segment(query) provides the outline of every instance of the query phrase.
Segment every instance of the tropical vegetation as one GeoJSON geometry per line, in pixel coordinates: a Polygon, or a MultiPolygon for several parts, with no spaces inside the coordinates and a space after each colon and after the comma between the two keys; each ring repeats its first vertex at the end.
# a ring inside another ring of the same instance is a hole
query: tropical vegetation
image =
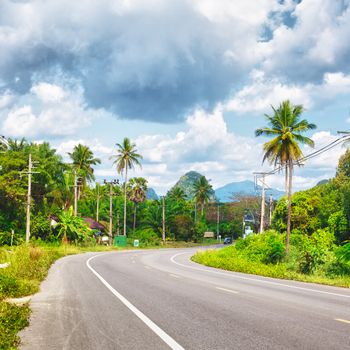
{"type": "Polygon", "coordinates": [[[292,105],[290,101],[286,100],[281,103],[278,108],[272,107],[273,111],[273,116],[267,115],[268,127],[259,128],[255,132],[256,136],[268,136],[273,138],[263,145],[264,152],[263,161],[268,160],[271,164],[278,165],[285,171],[286,185],[288,204],[287,229],[286,242],[286,253],[288,256],[289,250],[289,244],[291,228],[291,206],[293,169],[294,165],[300,165],[303,157],[300,144],[306,144],[311,147],[315,147],[312,139],[301,134],[309,130],[315,129],[317,125],[309,123],[306,119],[300,119],[304,109],[302,105],[292,105]]]}

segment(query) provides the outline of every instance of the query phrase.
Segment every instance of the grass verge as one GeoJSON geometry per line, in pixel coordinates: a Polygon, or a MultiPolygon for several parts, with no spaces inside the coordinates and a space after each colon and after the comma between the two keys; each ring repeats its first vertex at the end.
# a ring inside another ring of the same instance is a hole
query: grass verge
{"type": "Polygon", "coordinates": [[[305,282],[316,283],[349,288],[350,286],[350,275],[334,275],[332,278],[318,271],[310,274],[305,274],[291,270],[288,261],[284,261],[274,264],[266,264],[260,261],[253,261],[243,254],[233,246],[232,246],[218,250],[209,250],[201,252],[197,252],[191,259],[195,262],[205,265],[226,270],[282,279],[296,280],[305,282]]]}
{"type": "Polygon", "coordinates": [[[30,312],[28,305],[20,306],[13,305],[4,301],[0,301],[0,349],[16,349],[19,344],[19,337],[16,335],[19,331],[28,325],[28,320],[30,312]]]}

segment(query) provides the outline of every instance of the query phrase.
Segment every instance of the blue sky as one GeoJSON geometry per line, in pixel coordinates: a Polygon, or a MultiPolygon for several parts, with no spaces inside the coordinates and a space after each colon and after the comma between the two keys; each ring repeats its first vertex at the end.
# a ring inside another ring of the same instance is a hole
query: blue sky
{"type": "MultiPolygon", "coordinates": [[[[96,170],[97,179],[118,177],[108,157],[115,151],[115,143],[129,136],[144,157],[142,170],[137,170],[134,175],[145,176],[158,192],[165,193],[185,171],[196,170],[210,178],[215,188],[233,181],[252,179],[252,172],[270,168],[261,164],[261,146],[264,140],[254,138],[254,129],[265,125],[264,115],[286,98],[304,105],[306,118],[319,127],[310,134],[318,148],[336,138],[338,130],[348,130],[350,126],[350,13],[349,0],[259,0],[102,0],[98,1],[82,0],[75,2],[68,0],[2,0],[0,4],[0,133],[9,137],[23,137],[36,141],[48,140],[64,157],[79,142],[88,145],[103,162],[96,170]]],[[[320,180],[334,175],[338,158],[346,149],[339,147],[295,170],[295,190],[311,187],[320,180]]],[[[283,176],[269,178],[270,186],[283,188],[283,176]]]]}

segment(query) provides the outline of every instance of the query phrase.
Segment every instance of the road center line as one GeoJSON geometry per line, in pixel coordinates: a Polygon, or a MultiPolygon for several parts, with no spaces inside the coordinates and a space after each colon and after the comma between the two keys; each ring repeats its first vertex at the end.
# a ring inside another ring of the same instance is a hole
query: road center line
{"type": "Polygon", "coordinates": [[[110,290],[114,296],[115,296],[131,311],[142,321],[158,336],[172,349],[177,350],[184,350],[184,348],[158,326],[150,319],[132,304],[123,296],[110,285],[100,274],[91,267],[90,261],[101,255],[95,255],[87,260],[86,263],[87,266],[98,279],[104,284],[106,288],[110,290]]]}
{"type": "Polygon", "coordinates": [[[240,292],[233,290],[220,287],[216,287],[216,289],[227,292],[234,294],[238,294],[240,292]]]}
{"type": "Polygon", "coordinates": [[[341,319],[334,319],[337,321],[345,323],[350,324],[350,321],[349,320],[341,319]]]}
{"type": "Polygon", "coordinates": [[[201,268],[193,266],[189,266],[175,261],[175,258],[181,255],[187,254],[187,252],[181,252],[183,253],[178,253],[174,255],[170,258],[171,262],[179,266],[186,267],[184,268],[206,272],[221,275],[237,279],[245,280],[249,281],[258,282],[264,284],[268,284],[287,288],[300,290],[317,293],[323,294],[332,295],[345,298],[350,298],[350,295],[346,295],[337,293],[324,291],[308,288],[296,286],[289,285],[277,282],[269,281],[261,279],[246,277],[233,274],[228,272],[224,272],[206,269],[201,268]]]}

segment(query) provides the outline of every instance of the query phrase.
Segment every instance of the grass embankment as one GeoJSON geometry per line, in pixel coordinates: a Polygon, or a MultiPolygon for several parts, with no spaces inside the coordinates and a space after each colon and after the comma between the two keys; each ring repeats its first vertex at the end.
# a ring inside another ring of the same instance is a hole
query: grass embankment
{"type": "MultiPolygon", "coordinates": [[[[15,349],[19,343],[18,332],[28,325],[28,321],[30,310],[27,304],[19,306],[6,302],[5,299],[10,298],[16,298],[30,295],[39,291],[40,284],[45,278],[52,263],[63,256],[87,252],[111,251],[121,249],[121,248],[102,246],[94,246],[82,247],[71,245],[62,246],[48,245],[32,246],[22,245],[13,248],[5,247],[0,247],[0,263],[10,262],[9,266],[0,270],[0,349],[15,349]]],[[[174,242],[168,241],[163,248],[170,248],[189,247],[216,243],[216,241],[207,241],[203,243],[179,242],[174,242]]],[[[140,243],[140,248],[162,248],[162,245],[149,245],[140,243]]],[[[134,249],[130,244],[125,249],[134,249]]]]}
{"type": "Polygon", "coordinates": [[[234,245],[218,250],[210,250],[196,253],[191,259],[198,263],[217,268],[245,273],[277,278],[324,284],[343,287],[350,287],[350,268],[349,264],[339,261],[335,253],[336,247],[326,244],[324,236],[319,239],[319,234],[309,238],[293,237],[289,257],[286,258],[284,252],[284,240],[285,236],[274,233],[268,233],[260,235],[255,235],[239,241],[234,245]]]}
{"type": "Polygon", "coordinates": [[[19,306],[6,302],[5,299],[22,297],[38,292],[41,281],[45,278],[50,267],[55,260],[66,255],[80,253],[88,251],[102,251],[111,250],[111,247],[95,246],[97,247],[55,246],[30,246],[22,245],[11,249],[4,247],[0,248],[0,263],[10,262],[9,266],[0,270],[0,349],[15,349],[19,341],[17,334],[23,328],[28,325],[28,319],[30,310],[27,304],[19,306]]]}

